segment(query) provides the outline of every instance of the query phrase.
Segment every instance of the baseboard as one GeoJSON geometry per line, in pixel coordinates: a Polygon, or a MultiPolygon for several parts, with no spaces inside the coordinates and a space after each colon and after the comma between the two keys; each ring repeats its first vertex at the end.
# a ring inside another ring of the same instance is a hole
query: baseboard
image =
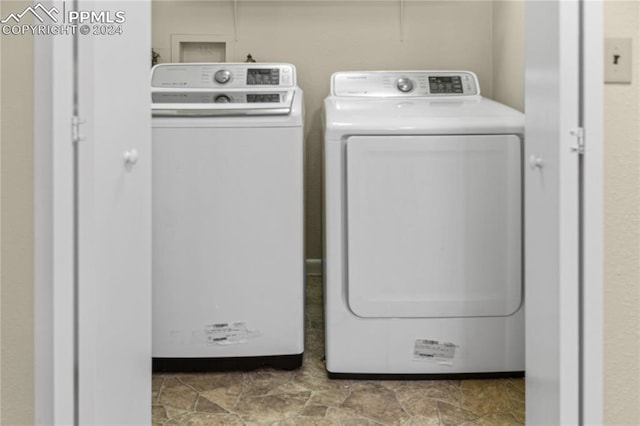
{"type": "Polygon", "coordinates": [[[306,259],[306,275],[309,276],[322,276],[322,259],[306,259]]]}

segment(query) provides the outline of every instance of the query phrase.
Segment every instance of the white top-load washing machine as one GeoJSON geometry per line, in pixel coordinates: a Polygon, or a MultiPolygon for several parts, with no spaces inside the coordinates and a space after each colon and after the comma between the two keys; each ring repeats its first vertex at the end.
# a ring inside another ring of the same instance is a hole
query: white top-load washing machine
{"type": "Polygon", "coordinates": [[[466,375],[473,377],[522,375],[524,370],[524,309],[522,269],[522,157],[524,116],[519,112],[481,96],[477,78],[472,72],[409,71],[405,72],[340,72],[332,75],[331,92],[324,104],[325,136],[325,280],[326,365],[331,377],[358,375],[380,376],[407,375],[446,377],[466,375]]]}
{"type": "Polygon", "coordinates": [[[156,371],[246,369],[263,365],[291,369],[301,365],[304,344],[303,329],[304,262],[303,245],[303,93],[296,85],[295,67],[289,64],[259,63],[221,63],[217,64],[165,64],[154,67],[152,73],[152,118],[153,318],[153,366],[156,371]]]}

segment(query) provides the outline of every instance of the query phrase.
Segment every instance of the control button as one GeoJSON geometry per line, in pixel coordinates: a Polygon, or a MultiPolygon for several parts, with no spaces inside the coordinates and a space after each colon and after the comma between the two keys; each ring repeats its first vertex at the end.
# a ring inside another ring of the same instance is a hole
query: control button
{"type": "Polygon", "coordinates": [[[221,84],[225,84],[229,82],[231,78],[231,72],[227,70],[220,70],[215,73],[214,78],[217,83],[221,84]]]}
{"type": "Polygon", "coordinates": [[[214,102],[217,103],[230,103],[231,101],[230,97],[229,96],[222,94],[224,95],[219,95],[215,98],[214,102]]]}
{"type": "Polygon", "coordinates": [[[414,89],[414,85],[413,81],[408,78],[402,77],[403,78],[399,78],[396,82],[396,85],[397,89],[401,91],[406,93],[411,91],[414,89]]]}

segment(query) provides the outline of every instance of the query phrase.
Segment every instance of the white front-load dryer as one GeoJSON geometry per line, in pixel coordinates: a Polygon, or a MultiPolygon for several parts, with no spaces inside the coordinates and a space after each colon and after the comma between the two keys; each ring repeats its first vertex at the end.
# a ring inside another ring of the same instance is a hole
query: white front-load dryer
{"type": "Polygon", "coordinates": [[[524,296],[522,268],[522,162],[524,117],[520,112],[481,96],[477,77],[472,72],[409,71],[405,72],[342,72],[332,75],[331,92],[324,105],[325,139],[325,240],[324,279],[326,342],[326,367],[331,377],[408,375],[442,377],[461,376],[477,377],[522,375],[524,370],[524,296]]]}

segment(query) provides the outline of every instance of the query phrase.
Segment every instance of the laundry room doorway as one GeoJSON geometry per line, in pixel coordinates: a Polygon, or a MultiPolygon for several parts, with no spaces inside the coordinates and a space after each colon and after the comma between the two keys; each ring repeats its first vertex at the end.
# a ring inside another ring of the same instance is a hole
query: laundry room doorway
{"type": "MultiPolygon", "coordinates": [[[[38,87],[47,89],[35,122],[53,130],[35,139],[47,174],[36,180],[36,251],[36,347],[43,351],[36,367],[36,418],[43,423],[86,423],[149,423],[151,386],[150,305],[150,235],[145,224],[149,219],[149,162],[150,122],[129,119],[148,108],[148,58],[132,60],[151,50],[151,1],[101,2],[78,0],[76,6],[90,10],[121,8],[127,14],[126,32],[114,48],[115,37],[83,41],[75,56],[72,45],[44,37],[36,40],[36,49],[48,53],[46,68],[36,62],[35,77],[38,87]],[[71,140],[82,135],[79,174],[72,178],[73,154],[71,140]],[[91,101],[88,116],[73,114],[74,86],[80,99],[91,101]],[[73,364],[74,336],[79,336],[85,362],[73,364]],[[73,74],[74,60],[86,77],[79,85],[68,77],[73,74]],[[78,300],[70,283],[75,275],[84,291],[78,300]],[[74,207],[74,193],[79,194],[80,223],[74,207]],[[107,410],[115,405],[127,407],[116,414],[107,410]],[[114,51],[121,57],[131,55],[132,61],[115,60],[114,51]],[[79,322],[72,317],[75,301],[79,322]],[[133,134],[138,143],[131,146],[133,134]]],[[[601,423],[602,410],[601,377],[601,226],[601,98],[588,88],[601,86],[602,4],[598,1],[527,1],[526,98],[525,200],[527,333],[527,414],[529,423],[601,423]]],[[[62,9],[63,1],[52,1],[62,9]]],[[[405,1],[398,0],[399,10],[405,1]]]]}

